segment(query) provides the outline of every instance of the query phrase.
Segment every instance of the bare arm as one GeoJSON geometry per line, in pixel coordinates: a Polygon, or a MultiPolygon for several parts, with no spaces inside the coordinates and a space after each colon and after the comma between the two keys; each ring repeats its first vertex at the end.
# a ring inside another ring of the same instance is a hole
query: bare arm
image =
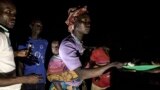
{"type": "Polygon", "coordinates": [[[32,75],[28,76],[17,77],[5,78],[1,78],[0,76],[0,87],[7,86],[15,84],[25,83],[26,84],[34,84],[38,82],[40,79],[41,81],[41,77],[36,75],[32,75]]]}
{"type": "Polygon", "coordinates": [[[28,53],[28,50],[20,50],[18,51],[14,51],[14,56],[17,57],[27,57],[28,53]]]}
{"type": "Polygon", "coordinates": [[[118,62],[114,62],[112,63],[102,67],[91,69],[83,69],[79,68],[75,70],[77,73],[80,79],[84,80],[85,79],[93,78],[101,75],[107,70],[112,67],[114,67],[121,68],[123,64],[118,62]]]}
{"type": "Polygon", "coordinates": [[[22,83],[22,79],[19,77],[15,77],[13,78],[0,78],[0,87],[7,86],[15,84],[18,84],[22,83]]]}

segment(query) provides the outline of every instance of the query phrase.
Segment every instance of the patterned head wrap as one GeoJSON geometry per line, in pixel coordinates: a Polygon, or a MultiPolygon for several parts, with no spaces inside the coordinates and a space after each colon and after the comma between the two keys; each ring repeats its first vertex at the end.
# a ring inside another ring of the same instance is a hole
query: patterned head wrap
{"type": "Polygon", "coordinates": [[[79,8],[75,7],[73,8],[69,8],[68,13],[68,17],[66,21],[65,22],[68,26],[68,31],[71,32],[72,32],[74,28],[75,18],[76,17],[84,13],[89,12],[87,10],[87,6],[86,6],[79,8]]]}

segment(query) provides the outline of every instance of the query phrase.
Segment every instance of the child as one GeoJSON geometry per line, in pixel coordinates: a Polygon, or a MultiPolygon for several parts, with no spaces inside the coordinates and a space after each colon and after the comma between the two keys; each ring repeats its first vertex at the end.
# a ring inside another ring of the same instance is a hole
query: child
{"type": "Polygon", "coordinates": [[[59,56],[59,43],[61,43],[57,40],[53,40],[55,41],[52,41],[51,46],[52,53],[53,55],[50,60],[49,62],[47,74],[48,80],[52,82],[50,86],[50,90],[71,90],[75,87],[73,87],[67,84],[66,83],[65,81],[67,80],[68,76],[70,76],[72,72],[71,73],[66,71],[68,70],[67,68],[59,56]],[[65,76],[66,78],[66,79],[64,78],[65,76]]]}

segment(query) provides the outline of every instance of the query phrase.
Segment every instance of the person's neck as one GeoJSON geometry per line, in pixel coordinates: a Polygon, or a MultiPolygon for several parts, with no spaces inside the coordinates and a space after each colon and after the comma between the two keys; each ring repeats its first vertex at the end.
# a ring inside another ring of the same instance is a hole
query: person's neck
{"type": "Polygon", "coordinates": [[[34,39],[38,39],[40,37],[36,34],[32,34],[31,38],[34,39]]]}
{"type": "Polygon", "coordinates": [[[78,40],[82,41],[84,34],[82,34],[78,32],[74,31],[73,33],[75,37],[76,36],[78,40]]]}

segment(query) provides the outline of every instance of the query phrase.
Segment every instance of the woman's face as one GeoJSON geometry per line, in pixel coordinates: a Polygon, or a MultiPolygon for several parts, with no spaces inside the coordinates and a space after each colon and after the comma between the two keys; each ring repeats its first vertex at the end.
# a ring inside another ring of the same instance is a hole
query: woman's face
{"type": "Polygon", "coordinates": [[[77,23],[76,27],[75,27],[77,31],[83,34],[88,34],[90,31],[90,17],[88,16],[86,16],[77,21],[77,23]]]}

